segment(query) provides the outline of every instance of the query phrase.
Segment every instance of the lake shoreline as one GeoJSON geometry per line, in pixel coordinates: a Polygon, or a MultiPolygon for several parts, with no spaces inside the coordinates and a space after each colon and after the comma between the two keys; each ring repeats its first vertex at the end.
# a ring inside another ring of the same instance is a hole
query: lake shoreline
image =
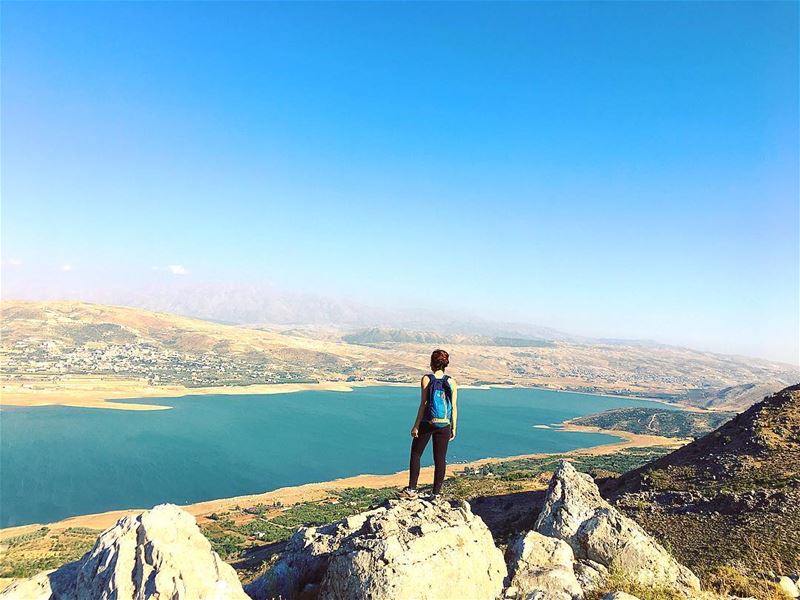
{"type": "MultiPolygon", "coordinates": [[[[307,391],[328,391],[351,392],[356,388],[389,386],[416,388],[418,384],[412,383],[385,382],[374,380],[352,381],[322,381],[315,383],[286,383],[190,388],[182,386],[154,386],[138,380],[119,380],[98,378],[87,376],[68,379],[63,385],[45,389],[39,387],[3,382],[0,394],[0,406],[38,407],[43,406],[61,406],[139,411],[158,410],[170,410],[171,406],[126,401],[150,398],[174,398],[207,395],[267,395],[293,393],[307,391]]],[[[691,411],[703,412],[707,410],[681,403],[651,397],[618,394],[613,392],[590,392],[560,388],[550,388],[539,385],[509,384],[466,385],[459,389],[533,389],[554,392],[565,392],[600,397],[650,401],[691,411]]]]}
{"type": "MultiPolygon", "coordinates": [[[[311,501],[326,499],[330,491],[357,487],[378,488],[395,486],[399,489],[407,483],[408,470],[387,474],[362,474],[320,482],[316,482],[284,487],[260,493],[202,501],[179,506],[196,517],[200,521],[212,513],[230,510],[239,505],[269,504],[279,502],[285,506],[311,501]]],[[[525,454],[503,457],[489,457],[463,463],[448,464],[448,478],[468,468],[475,468],[485,465],[526,458],[539,458],[558,455],[570,456],[611,454],[630,447],[677,446],[685,444],[690,440],[632,433],[577,425],[567,421],[553,427],[565,431],[589,433],[602,433],[619,439],[605,444],[563,452],[525,454]]],[[[0,529],[0,542],[8,538],[29,533],[43,527],[53,530],[62,530],[72,527],[86,527],[96,529],[106,529],[112,526],[122,517],[140,512],[147,508],[130,508],[69,517],[49,523],[33,523],[0,529]]],[[[433,466],[421,468],[421,482],[433,478],[433,466]]]]}

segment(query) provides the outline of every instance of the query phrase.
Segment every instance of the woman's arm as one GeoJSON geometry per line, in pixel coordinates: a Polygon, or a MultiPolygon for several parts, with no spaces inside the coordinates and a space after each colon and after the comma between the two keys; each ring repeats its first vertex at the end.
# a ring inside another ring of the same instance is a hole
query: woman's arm
{"type": "Polygon", "coordinates": [[[429,377],[426,375],[421,378],[421,398],[420,403],[414,424],[411,431],[411,437],[418,437],[418,429],[424,414],[427,401],[427,395],[426,393],[429,382],[429,377]]]}
{"type": "Polygon", "coordinates": [[[457,425],[458,414],[457,405],[457,394],[458,396],[457,382],[451,377],[449,380],[452,392],[452,417],[451,440],[456,437],[457,425]]]}

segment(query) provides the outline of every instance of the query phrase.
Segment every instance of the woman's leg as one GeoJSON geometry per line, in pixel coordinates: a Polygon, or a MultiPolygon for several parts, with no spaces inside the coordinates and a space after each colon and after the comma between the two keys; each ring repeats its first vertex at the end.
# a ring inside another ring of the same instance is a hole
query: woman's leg
{"type": "Polygon", "coordinates": [[[409,488],[416,489],[419,477],[421,456],[423,453],[432,433],[429,426],[421,422],[417,437],[412,439],[409,473],[409,488]]]}
{"type": "Polygon", "coordinates": [[[446,455],[450,436],[451,426],[439,428],[433,435],[433,448],[435,468],[434,473],[434,477],[433,494],[439,494],[445,478],[446,470],[446,455]]]}

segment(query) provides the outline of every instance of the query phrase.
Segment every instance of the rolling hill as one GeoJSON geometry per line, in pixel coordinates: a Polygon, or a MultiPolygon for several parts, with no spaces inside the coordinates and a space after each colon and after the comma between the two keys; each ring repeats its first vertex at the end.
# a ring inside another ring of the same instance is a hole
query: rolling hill
{"type": "Polygon", "coordinates": [[[800,567],[800,385],[795,385],[768,397],[705,436],[653,462],[604,483],[603,492],[612,498],[647,530],[674,549],[679,559],[701,572],[722,565],[732,566],[754,572],[796,573],[800,567]]]}
{"type": "Polygon", "coordinates": [[[292,382],[341,382],[368,381],[412,383],[425,371],[432,348],[443,344],[451,354],[451,372],[463,384],[529,385],[595,393],[647,396],[703,406],[745,408],[755,392],[773,391],[800,380],[800,373],[788,365],[644,343],[580,343],[572,341],[526,337],[432,333],[428,331],[373,328],[349,330],[326,327],[246,327],[133,308],[68,301],[3,301],[0,351],[3,361],[3,383],[58,391],[60,382],[69,377],[110,378],[145,383],[150,386],[177,385],[188,387],[238,386],[292,382]]]}

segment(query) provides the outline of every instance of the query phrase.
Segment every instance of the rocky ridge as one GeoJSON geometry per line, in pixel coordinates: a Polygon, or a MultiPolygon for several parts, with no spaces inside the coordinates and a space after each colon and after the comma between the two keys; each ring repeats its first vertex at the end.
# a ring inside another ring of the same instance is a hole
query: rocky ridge
{"type": "Polygon", "coordinates": [[[93,548],[77,561],[61,567],[15,583],[1,593],[0,598],[19,600],[112,600],[158,598],[197,600],[248,600],[233,568],[222,560],[199,530],[193,516],[174,505],[162,504],[140,514],[125,517],[99,536],[93,548]]]}
{"type": "Polygon", "coordinates": [[[544,505],[533,529],[519,533],[503,556],[482,519],[464,501],[390,500],[382,506],[325,526],[302,528],[295,533],[279,560],[262,576],[243,589],[232,568],[220,559],[200,532],[192,516],[173,505],[161,505],[137,515],[127,516],[100,536],[92,549],[77,562],[17,583],[0,593],[0,598],[32,600],[115,600],[138,599],[203,600],[288,598],[330,600],[451,599],[576,600],[592,598],[632,598],[621,593],[602,597],[613,575],[622,573],[636,583],[670,590],[670,598],[705,599],[697,578],[637,525],[606,502],[589,476],[577,472],[570,463],[562,460],[551,479],[544,505]]]}
{"type": "Polygon", "coordinates": [[[769,396],[707,435],[653,462],[601,484],[603,495],[655,537],[674,548],[677,558],[702,574],[722,566],[730,566],[757,575],[800,573],[800,384],[769,396]]]}

